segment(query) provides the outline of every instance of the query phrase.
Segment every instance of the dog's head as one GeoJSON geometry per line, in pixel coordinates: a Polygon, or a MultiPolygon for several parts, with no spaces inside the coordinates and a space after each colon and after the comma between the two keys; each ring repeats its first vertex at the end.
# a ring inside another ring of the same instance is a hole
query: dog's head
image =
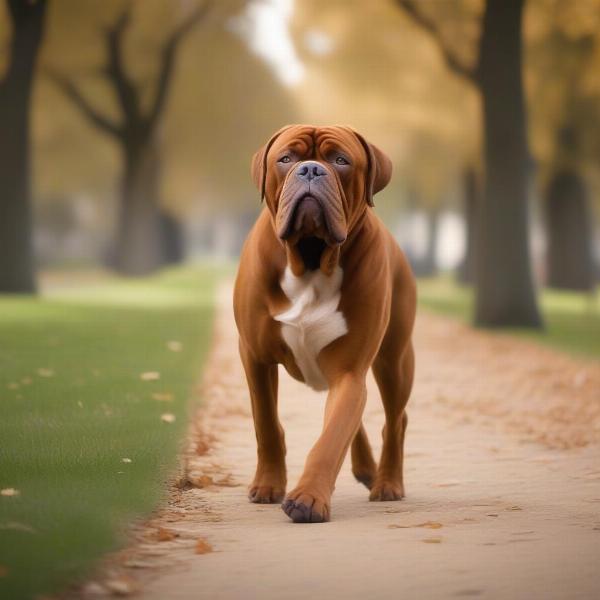
{"type": "Polygon", "coordinates": [[[373,195],[385,187],[391,178],[392,164],[388,157],[351,128],[342,126],[318,127],[303,125],[291,125],[280,130],[254,155],[251,169],[253,178],[272,215],[276,234],[285,245],[291,270],[297,275],[319,268],[327,274],[331,273],[339,256],[339,249],[360,219],[367,207],[373,205],[373,195]]]}

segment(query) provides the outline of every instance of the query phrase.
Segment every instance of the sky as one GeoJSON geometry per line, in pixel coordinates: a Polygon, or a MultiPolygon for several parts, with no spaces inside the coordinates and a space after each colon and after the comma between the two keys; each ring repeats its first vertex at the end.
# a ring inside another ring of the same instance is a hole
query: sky
{"type": "MultiPolygon", "coordinates": [[[[273,70],[275,74],[284,85],[292,87],[300,83],[304,77],[305,71],[304,67],[296,52],[289,30],[289,22],[293,14],[294,0],[256,0],[249,4],[242,16],[232,20],[231,27],[246,40],[252,51],[266,62],[273,70]]],[[[313,32],[314,44],[323,46],[326,42],[313,32]]]]}

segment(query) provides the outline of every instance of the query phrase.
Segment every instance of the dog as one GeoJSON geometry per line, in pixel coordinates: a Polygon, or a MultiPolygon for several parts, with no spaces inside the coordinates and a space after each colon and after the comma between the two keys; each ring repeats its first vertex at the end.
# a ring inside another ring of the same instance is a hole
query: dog
{"type": "Polygon", "coordinates": [[[416,285],[408,262],[393,237],[373,211],[373,196],[389,183],[393,169],[389,157],[351,128],[342,126],[291,125],[277,131],[252,159],[251,174],[265,204],[243,247],[234,292],[234,313],[239,335],[239,350],[248,383],[257,442],[257,470],[248,495],[253,503],[278,503],[295,523],[330,521],[332,491],[349,446],[354,477],[370,490],[370,501],[400,500],[404,496],[403,447],[407,423],[406,406],[413,384],[414,356],[411,336],[416,312],[416,285]],[[278,367],[281,363],[291,376],[316,390],[328,390],[322,433],[308,455],[302,475],[296,487],[286,495],[285,441],[277,410],[278,367]],[[376,464],[361,420],[366,401],[366,374],[371,367],[386,411],[380,462],[376,464]]]}

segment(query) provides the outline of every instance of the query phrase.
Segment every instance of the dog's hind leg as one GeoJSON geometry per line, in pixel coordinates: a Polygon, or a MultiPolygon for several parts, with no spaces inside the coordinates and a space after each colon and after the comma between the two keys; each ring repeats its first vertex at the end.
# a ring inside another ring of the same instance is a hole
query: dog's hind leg
{"type": "Polygon", "coordinates": [[[352,471],[357,481],[364,484],[369,489],[371,489],[374,481],[377,468],[367,434],[362,423],[353,440],[351,447],[352,471]]]}
{"type": "Polygon", "coordinates": [[[403,452],[405,433],[408,420],[405,408],[409,398],[412,386],[414,373],[414,355],[412,345],[410,341],[399,356],[396,351],[396,344],[392,343],[388,346],[382,348],[373,365],[373,372],[380,391],[385,411],[386,423],[383,429],[383,443],[381,457],[374,483],[371,489],[370,500],[377,501],[398,500],[404,497],[403,466],[403,452]]]}
{"type": "Polygon", "coordinates": [[[278,418],[277,406],[278,373],[277,364],[266,365],[258,363],[240,342],[240,353],[245,371],[251,398],[253,416],[257,442],[257,468],[253,482],[249,487],[248,496],[251,502],[258,503],[280,503],[285,495],[286,482],[285,447],[284,432],[278,418]]]}

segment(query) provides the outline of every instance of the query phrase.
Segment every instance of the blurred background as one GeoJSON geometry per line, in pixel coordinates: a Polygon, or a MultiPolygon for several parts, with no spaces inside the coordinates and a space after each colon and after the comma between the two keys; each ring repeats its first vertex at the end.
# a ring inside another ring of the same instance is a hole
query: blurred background
{"type": "MultiPolygon", "coordinates": [[[[100,556],[127,543],[127,524],[150,513],[165,497],[165,482],[177,471],[177,455],[194,407],[217,389],[202,387],[200,370],[213,345],[218,284],[231,277],[243,242],[262,206],[249,174],[251,157],[278,128],[290,123],[351,125],[391,157],[395,170],[390,185],[375,197],[375,209],[403,247],[418,278],[418,327],[436,334],[421,336],[417,374],[422,378],[421,358],[445,365],[443,394],[425,386],[428,405],[452,409],[451,424],[470,404],[487,417],[499,415],[553,448],[578,448],[599,441],[600,261],[600,0],[102,0],[0,0],[0,523],[0,598],[40,598],[87,574],[100,556]],[[483,327],[510,330],[486,351],[468,335],[496,340],[496,335],[460,334],[431,311],[483,327]],[[538,353],[535,343],[552,345],[557,355],[538,353]]],[[[577,470],[565,461],[568,483],[577,470]]],[[[584,482],[597,481],[597,468],[584,482]]]]}
{"type": "Polygon", "coordinates": [[[51,268],[108,268],[125,275],[147,275],[168,264],[200,258],[234,259],[261,206],[248,174],[251,155],[277,129],[287,123],[350,124],[390,155],[396,168],[390,186],[376,197],[376,210],[399,240],[419,277],[448,271],[463,284],[475,284],[477,293],[472,315],[479,324],[543,326],[535,292],[540,285],[590,292],[598,281],[600,180],[600,0],[332,0],[326,3],[315,0],[105,0],[8,0],[0,4],[0,292],[30,292],[36,290],[36,273],[51,268]]]}

